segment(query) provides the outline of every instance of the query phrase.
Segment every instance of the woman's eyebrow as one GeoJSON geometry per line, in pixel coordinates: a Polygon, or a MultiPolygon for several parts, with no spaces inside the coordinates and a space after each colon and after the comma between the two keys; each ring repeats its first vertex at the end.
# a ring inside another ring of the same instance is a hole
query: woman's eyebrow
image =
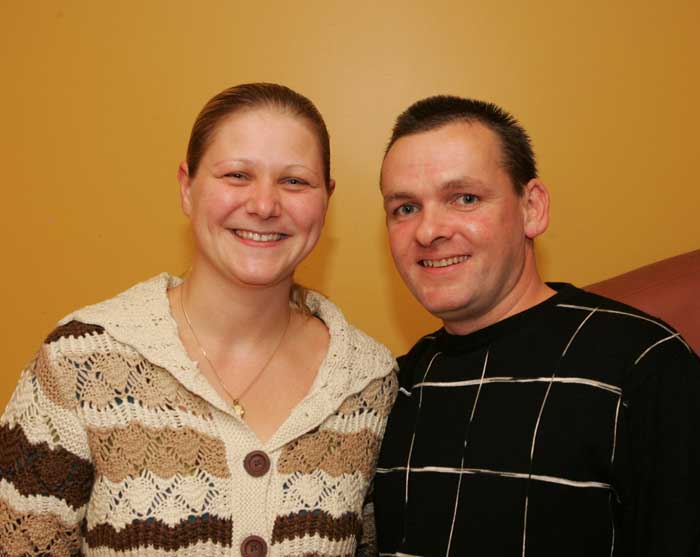
{"type": "Polygon", "coordinates": [[[227,158],[212,163],[212,166],[215,168],[233,163],[253,164],[256,162],[251,159],[241,158],[235,158],[231,159],[227,158]]]}
{"type": "Polygon", "coordinates": [[[302,169],[315,175],[316,176],[318,176],[318,173],[312,168],[305,165],[301,163],[291,163],[293,164],[286,165],[284,168],[285,171],[294,170],[292,169],[298,168],[302,169]]]}

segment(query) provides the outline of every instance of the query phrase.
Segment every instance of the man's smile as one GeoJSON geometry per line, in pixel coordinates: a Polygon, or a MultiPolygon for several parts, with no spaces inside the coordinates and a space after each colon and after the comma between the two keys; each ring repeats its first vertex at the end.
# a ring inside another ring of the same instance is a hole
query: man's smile
{"type": "Polygon", "coordinates": [[[471,256],[465,255],[460,255],[446,258],[438,259],[423,259],[419,261],[419,264],[424,267],[433,268],[441,268],[459,264],[467,260],[471,256]]]}

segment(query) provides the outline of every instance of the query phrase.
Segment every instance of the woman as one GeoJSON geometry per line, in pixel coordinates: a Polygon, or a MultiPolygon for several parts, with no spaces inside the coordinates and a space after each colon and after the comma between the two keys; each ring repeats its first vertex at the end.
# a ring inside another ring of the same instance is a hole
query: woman
{"type": "Polygon", "coordinates": [[[363,505],[389,409],[397,391],[389,351],[347,323],[330,301],[293,283],[294,270],[318,242],[334,183],[330,178],[330,148],[325,124],[311,101],[287,88],[272,84],[247,84],[225,90],[207,103],[194,124],[186,158],[178,172],[183,210],[191,222],[196,247],[190,273],[185,281],[164,274],[136,286],[112,299],[68,315],[50,335],[24,374],[0,423],[0,555],[45,555],[350,555],[362,546],[363,505]]]}

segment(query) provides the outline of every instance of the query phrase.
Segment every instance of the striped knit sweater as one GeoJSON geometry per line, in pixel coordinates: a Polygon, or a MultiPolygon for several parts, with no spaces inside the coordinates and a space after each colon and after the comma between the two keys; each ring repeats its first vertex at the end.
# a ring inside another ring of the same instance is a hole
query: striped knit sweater
{"type": "Polygon", "coordinates": [[[169,311],[166,290],[179,280],[163,274],[103,303],[85,308],[66,317],[45,341],[35,358],[27,367],[0,422],[0,555],[45,555],[60,556],[195,555],[352,556],[362,544],[363,506],[374,470],[380,441],[397,388],[393,359],[387,349],[348,324],[336,306],[314,292],[309,297],[313,311],[330,329],[330,346],[310,392],[268,442],[260,443],[246,424],[234,415],[186,354],[169,311]],[[249,474],[245,456],[260,450],[271,465],[262,475],[249,474]]]}

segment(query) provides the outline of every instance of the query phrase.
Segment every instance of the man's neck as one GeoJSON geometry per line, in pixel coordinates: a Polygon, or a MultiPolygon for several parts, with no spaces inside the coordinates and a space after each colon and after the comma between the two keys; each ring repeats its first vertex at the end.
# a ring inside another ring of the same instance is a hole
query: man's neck
{"type": "Polygon", "coordinates": [[[499,303],[498,305],[477,316],[466,319],[443,319],[443,326],[450,334],[459,335],[466,335],[494,324],[531,308],[543,302],[554,295],[555,291],[542,281],[536,270],[527,277],[521,276],[521,279],[499,303]]]}

